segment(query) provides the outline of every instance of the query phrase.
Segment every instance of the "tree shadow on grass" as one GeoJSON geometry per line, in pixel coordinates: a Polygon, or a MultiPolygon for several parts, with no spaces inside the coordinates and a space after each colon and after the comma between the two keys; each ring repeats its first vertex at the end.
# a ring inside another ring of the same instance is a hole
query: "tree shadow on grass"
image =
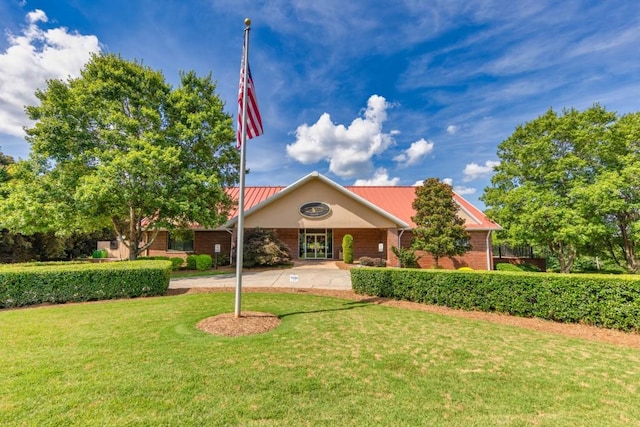
{"type": "Polygon", "coordinates": [[[365,299],[367,300],[353,301],[344,303],[343,307],[314,310],[299,311],[278,315],[279,318],[283,318],[289,316],[304,314],[312,314],[317,313],[332,312],[350,310],[369,306],[373,304],[369,299],[365,299]]]}

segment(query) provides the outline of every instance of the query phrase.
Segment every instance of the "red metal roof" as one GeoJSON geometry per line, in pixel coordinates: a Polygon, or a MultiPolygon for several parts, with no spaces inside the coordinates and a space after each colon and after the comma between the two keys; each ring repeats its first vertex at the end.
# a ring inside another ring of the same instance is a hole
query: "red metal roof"
{"type": "MultiPolygon", "coordinates": [[[[266,200],[281,191],[286,187],[280,186],[264,186],[262,187],[245,187],[245,211],[266,200]]],[[[233,218],[238,215],[237,202],[239,198],[239,187],[235,187],[226,190],[227,194],[236,202],[236,206],[229,211],[229,218],[233,218]]]]}
{"type": "MultiPolygon", "coordinates": [[[[412,204],[415,198],[415,187],[411,186],[348,186],[344,187],[375,205],[410,224],[411,227],[415,227],[415,223],[410,218],[416,214],[412,204]]],[[[454,200],[468,216],[465,225],[468,230],[499,230],[501,227],[487,218],[484,213],[454,192],[454,200]]]]}
{"type": "Polygon", "coordinates": [[[409,224],[412,227],[416,226],[410,218],[416,213],[411,206],[415,196],[415,188],[402,186],[345,186],[345,188],[363,198],[387,212],[409,224]]]}
{"type": "MultiPolygon", "coordinates": [[[[416,214],[411,205],[415,197],[415,187],[411,186],[345,186],[344,188],[354,194],[366,200],[384,211],[414,227],[416,226],[410,218],[416,214]]],[[[465,225],[468,230],[498,230],[502,228],[493,222],[482,212],[459,195],[454,192],[454,199],[468,217],[465,225]]],[[[268,199],[288,187],[280,186],[269,186],[265,187],[245,187],[245,211],[268,199]]],[[[239,192],[238,188],[233,188],[226,192],[237,202],[239,192]]],[[[234,218],[239,212],[235,209],[230,212],[230,218],[234,218]]]]}

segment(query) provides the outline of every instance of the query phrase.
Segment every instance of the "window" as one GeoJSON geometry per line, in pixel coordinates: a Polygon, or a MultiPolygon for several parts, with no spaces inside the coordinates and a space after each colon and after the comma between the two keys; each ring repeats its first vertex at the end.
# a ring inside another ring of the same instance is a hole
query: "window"
{"type": "Polygon", "coordinates": [[[178,251],[191,252],[194,250],[194,240],[192,236],[191,238],[184,236],[173,235],[169,233],[168,240],[168,250],[178,251]]]}

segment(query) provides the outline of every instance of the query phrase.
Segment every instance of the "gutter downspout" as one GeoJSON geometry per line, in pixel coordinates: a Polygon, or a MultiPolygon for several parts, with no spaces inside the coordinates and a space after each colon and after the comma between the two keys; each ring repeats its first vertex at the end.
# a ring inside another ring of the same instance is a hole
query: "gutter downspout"
{"type": "Polygon", "coordinates": [[[491,256],[491,246],[490,248],[491,235],[492,231],[490,229],[487,233],[486,244],[487,268],[488,272],[489,271],[493,270],[491,265],[492,261],[491,256]]]}
{"type": "Polygon", "coordinates": [[[229,265],[232,265],[233,263],[233,230],[231,230],[226,227],[221,227],[230,234],[230,250],[229,265]]]}

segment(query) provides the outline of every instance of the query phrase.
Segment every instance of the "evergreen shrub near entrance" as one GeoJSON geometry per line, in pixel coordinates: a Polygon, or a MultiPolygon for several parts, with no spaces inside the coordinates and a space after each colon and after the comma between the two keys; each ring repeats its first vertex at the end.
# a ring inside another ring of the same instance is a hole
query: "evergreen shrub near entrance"
{"type": "Polygon", "coordinates": [[[171,271],[171,261],[140,261],[132,262],[124,261],[94,264],[60,263],[53,265],[16,264],[0,266],[0,308],[18,307],[44,303],[61,303],[161,295],[165,294],[168,289],[171,271]]]}
{"type": "Polygon", "coordinates": [[[356,293],[451,307],[459,309],[497,312],[524,317],[534,317],[568,323],[581,323],[614,329],[640,332],[640,277],[618,275],[608,277],[601,275],[575,274],[570,275],[558,274],[502,272],[489,271],[483,272],[440,270],[387,269],[368,268],[351,270],[352,287],[356,293]]]}
{"type": "Polygon", "coordinates": [[[347,264],[353,264],[354,259],[353,250],[353,237],[349,234],[345,234],[342,241],[343,261],[347,264]]]}

